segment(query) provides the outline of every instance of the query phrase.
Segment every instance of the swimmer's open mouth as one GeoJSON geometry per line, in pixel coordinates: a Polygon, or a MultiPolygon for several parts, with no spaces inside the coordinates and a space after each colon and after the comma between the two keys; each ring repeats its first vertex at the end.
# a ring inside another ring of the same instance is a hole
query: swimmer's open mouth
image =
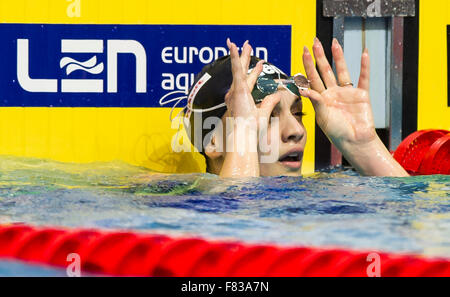
{"type": "Polygon", "coordinates": [[[280,163],[281,162],[287,161],[290,162],[300,161],[300,155],[298,154],[291,154],[289,155],[279,159],[280,163]]]}
{"type": "Polygon", "coordinates": [[[301,167],[301,163],[303,154],[303,151],[293,150],[281,156],[278,161],[283,164],[283,165],[292,169],[298,169],[301,167]]]}

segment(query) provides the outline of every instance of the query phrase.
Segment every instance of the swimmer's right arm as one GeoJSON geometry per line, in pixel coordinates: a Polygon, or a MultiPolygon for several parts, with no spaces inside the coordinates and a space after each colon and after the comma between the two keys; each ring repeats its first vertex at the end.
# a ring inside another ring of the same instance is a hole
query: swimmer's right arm
{"type": "Polygon", "coordinates": [[[259,168],[257,148],[257,128],[250,126],[237,125],[237,117],[243,120],[248,120],[252,118],[256,118],[256,107],[251,96],[250,90],[247,84],[247,79],[246,74],[250,60],[251,48],[247,42],[244,43],[243,49],[241,57],[239,57],[237,46],[227,38],[227,45],[230,51],[233,80],[231,87],[225,97],[227,108],[230,114],[226,122],[227,126],[226,145],[224,148],[225,157],[220,174],[221,177],[254,177],[259,176],[259,168]],[[228,126],[232,122],[232,130],[228,126]]]}
{"type": "MultiPolygon", "coordinates": [[[[226,135],[226,143],[224,160],[220,174],[221,177],[256,177],[260,175],[259,167],[258,144],[258,128],[259,118],[264,118],[268,121],[273,107],[280,101],[276,97],[270,96],[263,101],[258,109],[250,93],[253,88],[259,75],[262,71],[263,67],[263,60],[259,61],[250,74],[247,75],[251,57],[250,57],[252,49],[246,40],[244,44],[241,56],[239,56],[237,46],[228,39],[227,44],[230,51],[233,80],[231,87],[225,97],[225,100],[230,118],[233,123],[230,133],[226,135]],[[251,124],[243,124],[243,121],[251,124]]],[[[231,123],[228,120],[227,126],[231,123]]]]}

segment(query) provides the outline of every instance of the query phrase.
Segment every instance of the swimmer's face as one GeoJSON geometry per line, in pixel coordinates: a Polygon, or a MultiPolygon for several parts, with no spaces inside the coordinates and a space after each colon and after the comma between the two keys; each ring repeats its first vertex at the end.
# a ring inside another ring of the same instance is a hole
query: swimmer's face
{"type": "MultiPolygon", "coordinates": [[[[296,176],[301,175],[301,171],[303,154],[306,143],[306,132],[302,120],[302,100],[281,86],[280,86],[276,93],[268,96],[280,96],[280,101],[272,111],[271,117],[276,117],[278,120],[278,126],[269,122],[267,133],[261,137],[267,144],[269,151],[263,153],[259,150],[260,170],[260,176],[276,176],[283,175],[296,176]],[[263,156],[273,156],[265,159],[273,160],[269,162],[262,162],[263,156]]],[[[222,117],[223,126],[226,127],[226,118],[230,116],[229,110],[222,117]]],[[[224,159],[224,155],[220,158],[216,158],[216,162],[219,162],[217,169],[221,168],[224,159]]],[[[222,143],[226,142],[225,136],[222,143]]]]}
{"type": "MultiPolygon", "coordinates": [[[[271,131],[277,128],[275,125],[270,124],[266,136],[268,140],[269,147],[278,150],[278,158],[273,162],[260,162],[260,176],[292,175],[296,176],[301,174],[301,170],[304,150],[306,143],[306,131],[303,124],[302,119],[303,114],[302,109],[302,103],[301,99],[282,87],[280,87],[277,92],[268,96],[280,96],[280,101],[272,111],[271,117],[278,117],[278,131],[271,131]],[[273,135],[277,138],[272,139],[273,135]]],[[[260,160],[264,154],[260,153],[260,160]]]]}

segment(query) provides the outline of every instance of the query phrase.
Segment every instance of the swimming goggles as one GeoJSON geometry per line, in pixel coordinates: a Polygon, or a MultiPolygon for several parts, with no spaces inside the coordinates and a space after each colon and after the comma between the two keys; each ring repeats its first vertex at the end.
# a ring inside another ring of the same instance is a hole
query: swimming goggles
{"type": "Polygon", "coordinates": [[[299,73],[286,79],[281,79],[276,81],[273,79],[265,77],[260,77],[257,79],[256,86],[252,91],[252,95],[255,101],[259,103],[267,96],[271,94],[275,93],[280,85],[285,88],[293,94],[300,97],[299,89],[306,90],[310,88],[310,82],[303,74],[299,73]]]}
{"type": "MultiPolygon", "coordinates": [[[[251,93],[255,103],[260,103],[268,95],[275,93],[280,85],[288,90],[294,95],[300,97],[299,89],[306,90],[310,88],[310,82],[303,74],[299,73],[295,75],[284,79],[277,79],[277,81],[271,78],[268,78],[263,76],[258,78],[256,84],[251,93]]],[[[226,102],[221,103],[208,108],[192,108],[192,105],[188,103],[179,113],[175,118],[182,112],[184,112],[184,118],[189,118],[192,112],[208,112],[226,107],[226,102]]],[[[170,95],[181,92],[182,91],[174,91],[163,96],[160,100],[160,106],[176,101],[175,105],[172,108],[170,115],[170,119],[172,120],[172,111],[182,100],[187,99],[187,96],[182,96],[167,100],[166,98],[170,95]]]]}

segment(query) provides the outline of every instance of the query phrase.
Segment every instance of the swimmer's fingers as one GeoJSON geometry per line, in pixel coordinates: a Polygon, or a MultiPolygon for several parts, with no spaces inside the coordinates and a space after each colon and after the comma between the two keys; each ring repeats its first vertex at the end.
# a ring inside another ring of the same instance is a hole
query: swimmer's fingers
{"type": "Polygon", "coordinates": [[[263,101],[261,103],[259,107],[260,112],[260,116],[263,116],[267,118],[268,119],[276,105],[280,102],[281,98],[282,97],[274,94],[273,94],[265,97],[263,101]],[[261,113],[262,111],[262,115],[261,113]]]}
{"type": "Polygon", "coordinates": [[[336,78],[335,77],[332,69],[326,57],[324,50],[320,41],[316,38],[314,40],[313,51],[316,62],[321,76],[324,83],[327,88],[331,88],[332,87],[337,86],[336,78]]]}
{"type": "Polygon", "coordinates": [[[333,58],[336,66],[336,70],[339,83],[340,86],[351,85],[347,84],[352,82],[352,81],[349,74],[345,59],[343,50],[336,38],[333,38],[332,47],[331,46],[333,58]]]}
{"type": "Polygon", "coordinates": [[[251,54],[252,48],[247,39],[247,41],[244,42],[242,51],[241,56],[241,60],[242,68],[245,74],[249,71],[248,70],[251,58],[251,54]]]}
{"type": "Polygon", "coordinates": [[[303,55],[303,62],[307,77],[310,82],[311,88],[321,93],[325,91],[325,87],[317,71],[312,57],[309,51],[305,45],[303,55]]]}
{"type": "Polygon", "coordinates": [[[227,45],[230,51],[231,63],[232,73],[233,77],[233,81],[232,86],[239,83],[244,82],[246,78],[243,70],[238,50],[236,44],[232,43],[228,37],[227,41],[227,45]]]}
{"type": "Polygon", "coordinates": [[[367,48],[366,48],[363,53],[361,59],[361,71],[358,84],[358,88],[361,88],[369,92],[370,72],[370,59],[369,54],[367,48]]]}
{"type": "Polygon", "coordinates": [[[249,90],[253,90],[257,80],[263,69],[263,66],[264,60],[260,60],[255,66],[247,77],[247,84],[249,88],[249,90]]]}
{"type": "Polygon", "coordinates": [[[315,110],[317,110],[317,108],[321,103],[323,100],[323,99],[322,95],[318,92],[312,89],[308,89],[306,90],[300,89],[300,94],[301,96],[309,98],[315,110]]]}

